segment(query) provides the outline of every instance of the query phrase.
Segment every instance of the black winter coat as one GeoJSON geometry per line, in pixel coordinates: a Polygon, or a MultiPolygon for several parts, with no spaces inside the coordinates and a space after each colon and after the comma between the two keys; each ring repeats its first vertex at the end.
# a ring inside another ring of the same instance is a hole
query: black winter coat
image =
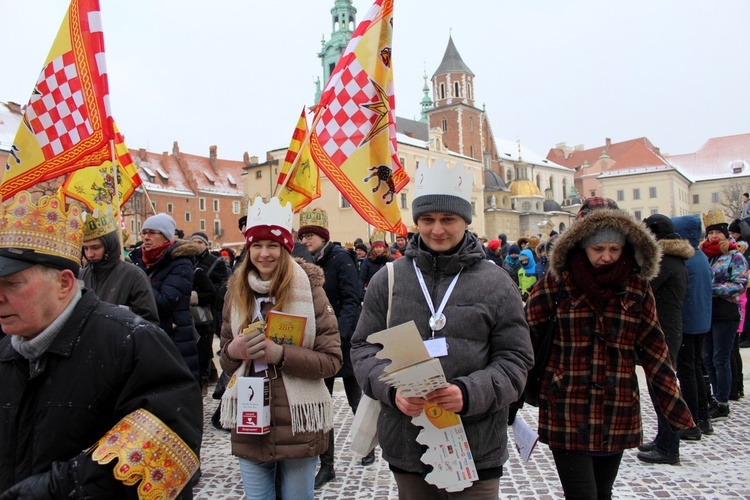
{"type": "Polygon", "coordinates": [[[688,282],[688,272],[685,262],[696,253],[687,240],[677,239],[662,239],[657,241],[663,252],[658,275],[651,282],[655,300],[658,318],[666,339],[672,363],[676,367],[677,357],[682,341],[682,309],[688,282]]]}
{"type": "Polygon", "coordinates": [[[329,243],[324,249],[322,255],[317,259],[316,264],[323,268],[325,276],[323,288],[338,320],[338,327],[341,338],[341,346],[344,357],[344,365],[337,376],[354,376],[349,353],[351,345],[350,341],[356,327],[361,308],[361,300],[357,270],[355,262],[346,249],[335,243],[329,243]]]}
{"type": "Polygon", "coordinates": [[[151,282],[160,318],[160,326],[171,338],[196,379],[200,381],[199,368],[199,359],[196,344],[194,325],[189,309],[189,302],[193,283],[194,271],[192,258],[200,254],[200,247],[195,243],[188,241],[177,241],[168,248],[160,259],[147,269],[142,259],[142,248],[135,249],[130,255],[133,262],[146,272],[151,282]]]}
{"type": "MultiPolygon", "coordinates": [[[[0,492],[33,474],[49,472],[52,462],[63,462],[63,471],[76,474],[79,487],[92,498],[135,498],[135,487],[127,487],[113,478],[112,469],[117,460],[101,466],[84,452],[125,416],[140,408],[148,410],[179,435],[197,455],[202,435],[202,406],[199,388],[172,342],[157,326],[120,307],[99,300],[93,292],[84,289],[82,297],[45,354],[41,356],[38,370],[30,377],[29,362],[13,349],[9,334],[0,339],[0,378],[3,388],[0,397],[0,492]]],[[[183,498],[192,498],[191,492],[183,490],[183,498]]]]}
{"type": "Polygon", "coordinates": [[[362,290],[366,289],[367,285],[371,279],[381,268],[385,266],[387,262],[393,262],[394,259],[388,254],[380,256],[373,259],[371,255],[362,260],[359,276],[359,283],[362,290]]]}

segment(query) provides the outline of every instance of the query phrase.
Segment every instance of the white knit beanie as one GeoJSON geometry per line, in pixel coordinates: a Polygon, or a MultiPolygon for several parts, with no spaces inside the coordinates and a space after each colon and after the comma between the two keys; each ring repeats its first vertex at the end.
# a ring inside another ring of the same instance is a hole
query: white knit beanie
{"type": "Polygon", "coordinates": [[[174,241],[176,224],[172,217],[165,213],[159,213],[148,218],[142,226],[142,230],[154,230],[160,232],[170,241],[174,241]]]}

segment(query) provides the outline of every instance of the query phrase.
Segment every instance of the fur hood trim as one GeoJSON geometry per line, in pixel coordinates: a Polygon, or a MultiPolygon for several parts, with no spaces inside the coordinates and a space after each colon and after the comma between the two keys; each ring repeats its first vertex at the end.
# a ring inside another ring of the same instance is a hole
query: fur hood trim
{"type": "Polygon", "coordinates": [[[307,275],[312,287],[318,286],[322,287],[325,281],[325,275],[323,269],[319,266],[308,262],[303,259],[299,258],[294,258],[295,262],[304,270],[307,275]]]}
{"type": "Polygon", "coordinates": [[[690,259],[695,255],[695,251],[687,240],[679,239],[662,239],[657,241],[657,242],[661,248],[664,255],[671,255],[686,260],[690,259]]]}
{"type": "Polygon", "coordinates": [[[593,211],[585,217],[575,220],[569,229],[556,239],[550,258],[550,271],[559,281],[567,267],[569,253],[578,246],[581,240],[596,233],[600,229],[606,227],[613,228],[625,235],[627,243],[634,249],[635,259],[640,268],[638,273],[647,280],[651,280],[658,274],[662,251],[655,238],[647,228],[626,212],[614,209],[602,208],[593,211]]]}
{"type": "Polygon", "coordinates": [[[200,246],[196,243],[191,240],[175,240],[175,244],[171,245],[171,254],[172,258],[185,257],[195,257],[201,254],[202,251],[200,246]]]}

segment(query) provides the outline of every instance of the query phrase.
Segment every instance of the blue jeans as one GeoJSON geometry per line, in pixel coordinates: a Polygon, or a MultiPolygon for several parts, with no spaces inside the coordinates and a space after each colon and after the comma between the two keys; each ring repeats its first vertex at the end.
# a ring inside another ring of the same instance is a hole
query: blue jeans
{"type": "Polygon", "coordinates": [[[259,462],[243,458],[238,458],[246,497],[247,500],[276,500],[275,481],[277,468],[280,476],[281,492],[281,498],[287,499],[314,500],[314,482],[317,464],[317,456],[312,457],[265,462],[259,462]]]}
{"type": "Polygon", "coordinates": [[[728,321],[714,320],[711,329],[706,336],[704,343],[703,355],[704,365],[708,373],[714,398],[719,403],[728,404],[729,396],[732,380],[732,373],[730,359],[732,350],[737,332],[739,321],[728,321]]]}

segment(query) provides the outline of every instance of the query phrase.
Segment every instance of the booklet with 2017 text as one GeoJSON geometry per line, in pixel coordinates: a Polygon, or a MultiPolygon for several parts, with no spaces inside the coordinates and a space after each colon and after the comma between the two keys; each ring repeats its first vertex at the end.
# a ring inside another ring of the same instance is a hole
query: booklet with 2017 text
{"type": "Polygon", "coordinates": [[[294,315],[275,310],[271,310],[266,317],[266,337],[280,345],[292,345],[301,346],[303,340],[307,318],[303,316],[294,315]]]}

